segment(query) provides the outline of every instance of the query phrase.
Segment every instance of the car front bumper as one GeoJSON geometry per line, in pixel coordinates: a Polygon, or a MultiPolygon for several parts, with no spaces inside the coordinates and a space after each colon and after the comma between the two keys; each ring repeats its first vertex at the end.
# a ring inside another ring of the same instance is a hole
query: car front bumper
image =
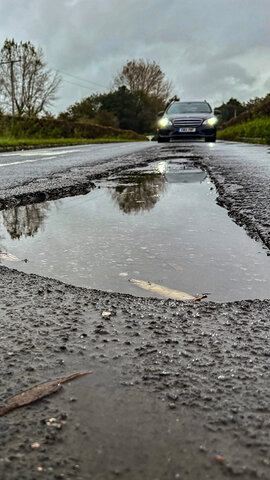
{"type": "Polygon", "coordinates": [[[163,127],[159,127],[157,130],[158,136],[162,138],[173,139],[179,139],[184,138],[182,139],[193,138],[203,138],[212,137],[216,135],[216,127],[206,126],[208,125],[202,125],[198,126],[195,128],[195,132],[181,132],[179,128],[172,125],[168,125],[170,126],[163,127]]]}

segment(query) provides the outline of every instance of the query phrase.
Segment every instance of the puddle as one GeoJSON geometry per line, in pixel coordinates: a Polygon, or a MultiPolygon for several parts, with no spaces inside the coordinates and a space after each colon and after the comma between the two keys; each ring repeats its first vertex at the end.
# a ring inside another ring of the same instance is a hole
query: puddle
{"type": "Polygon", "coordinates": [[[10,253],[22,259],[28,258],[28,263],[0,261],[1,263],[28,273],[34,273],[58,279],[75,285],[141,296],[154,296],[150,292],[142,290],[127,280],[133,278],[148,281],[195,295],[207,292],[211,293],[209,299],[217,302],[269,297],[270,275],[269,258],[261,245],[248,237],[243,230],[232,222],[224,209],[215,204],[216,193],[213,185],[203,171],[188,169],[186,164],[175,159],[130,172],[121,177],[116,177],[99,183],[98,187],[86,195],[15,208],[1,212],[0,233],[0,251],[10,253]]]}

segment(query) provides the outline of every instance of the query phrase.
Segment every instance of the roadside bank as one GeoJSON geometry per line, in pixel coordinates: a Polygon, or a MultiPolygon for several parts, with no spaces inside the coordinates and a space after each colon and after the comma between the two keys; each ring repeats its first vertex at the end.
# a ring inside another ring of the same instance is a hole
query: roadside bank
{"type": "MultiPolygon", "coordinates": [[[[263,144],[270,145],[270,121],[269,117],[265,116],[266,117],[257,117],[241,123],[233,125],[233,124],[217,132],[217,138],[221,140],[235,141],[258,144],[263,144]]],[[[237,120],[237,116],[234,120],[236,122],[237,120]]]]}

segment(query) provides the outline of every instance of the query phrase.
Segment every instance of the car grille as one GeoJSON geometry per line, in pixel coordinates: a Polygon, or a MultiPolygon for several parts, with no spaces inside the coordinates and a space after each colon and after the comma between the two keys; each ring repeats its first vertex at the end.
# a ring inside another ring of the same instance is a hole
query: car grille
{"type": "Polygon", "coordinates": [[[193,127],[200,126],[202,123],[202,119],[200,118],[180,118],[178,119],[174,119],[172,122],[174,127],[193,127]]]}

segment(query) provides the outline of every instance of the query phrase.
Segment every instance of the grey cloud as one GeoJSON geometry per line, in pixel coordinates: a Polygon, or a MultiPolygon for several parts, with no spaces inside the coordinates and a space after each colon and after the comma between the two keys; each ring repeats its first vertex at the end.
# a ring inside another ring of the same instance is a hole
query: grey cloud
{"type": "Polygon", "coordinates": [[[270,93],[270,77],[264,82],[264,86],[268,93],[270,93]]]}
{"type": "Polygon", "coordinates": [[[252,89],[256,80],[255,76],[249,73],[242,67],[232,62],[220,62],[214,62],[195,70],[189,74],[184,74],[182,79],[183,81],[183,92],[184,96],[195,98],[205,98],[212,103],[220,103],[225,99],[232,97],[240,98],[242,101],[246,94],[249,99],[248,92],[252,89]]]}
{"type": "MultiPolygon", "coordinates": [[[[0,24],[1,40],[13,37],[17,40],[29,40],[43,48],[49,66],[103,85],[111,85],[113,77],[127,59],[136,58],[146,58],[157,61],[169,78],[173,80],[177,92],[186,97],[199,98],[206,95],[208,99],[225,98],[240,95],[242,99],[248,99],[254,94],[262,95],[267,93],[268,84],[261,81],[254,68],[251,53],[260,51],[261,61],[267,64],[270,50],[269,24],[270,0],[208,0],[202,4],[202,0],[171,0],[167,2],[160,0],[66,0],[1,0],[0,11],[0,24]]],[[[89,85],[89,90],[70,85],[66,82],[73,79],[63,75],[65,81],[59,93],[58,110],[98,89],[97,87],[89,85]]]]}

